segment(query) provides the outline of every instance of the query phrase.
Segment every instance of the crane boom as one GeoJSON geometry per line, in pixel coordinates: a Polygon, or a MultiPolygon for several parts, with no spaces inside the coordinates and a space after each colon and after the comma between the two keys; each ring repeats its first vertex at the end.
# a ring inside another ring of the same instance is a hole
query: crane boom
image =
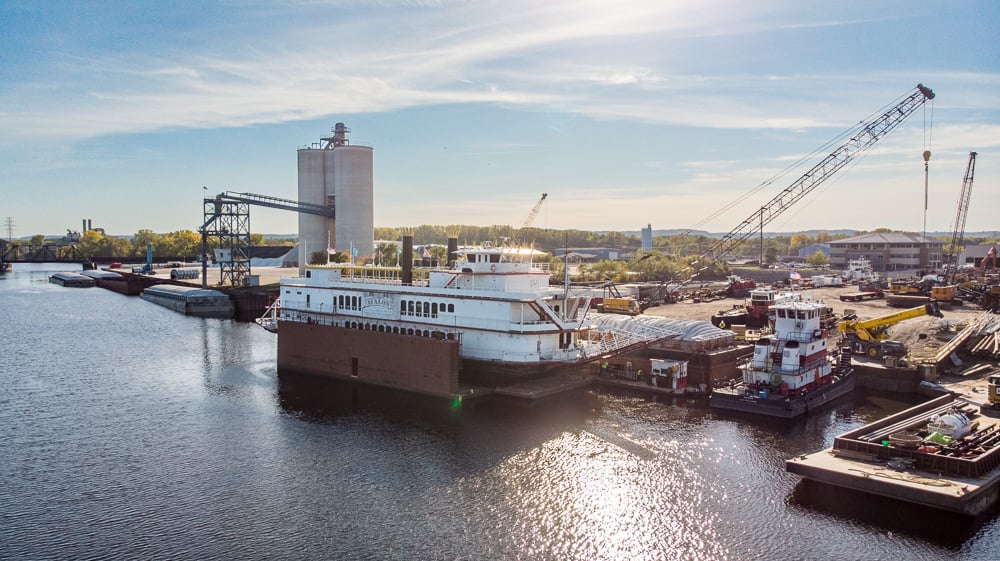
{"type": "Polygon", "coordinates": [[[887,339],[889,327],[900,322],[913,318],[929,315],[940,318],[942,315],[937,304],[932,302],[924,305],[874,318],[867,320],[843,320],[838,325],[839,331],[843,333],[852,333],[862,340],[867,341],[881,341],[887,339]]]}
{"type": "Polygon", "coordinates": [[[891,131],[927,101],[935,97],[934,92],[920,83],[903,100],[871,121],[861,123],[855,133],[848,140],[790,185],[711,246],[701,257],[719,259],[727,255],[765,225],[769,223],[795,203],[822,183],[847,164],[858,154],[870,147],[891,131]]]}
{"type": "Polygon", "coordinates": [[[541,197],[537,203],[534,206],[525,220],[520,229],[522,230],[526,228],[530,227],[539,212],[541,207],[543,203],[547,197],[547,193],[542,193],[541,197]]]}
{"type": "Polygon", "coordinates": [[[964,241],[964,233],[968,208],[971,195],[971,191],[974,179],[975,163],[977,152],[972,151],[969,155],[969,159],[966,170],[958,203],[954,225],[950,249],[951,253],[946,262],[949,267],[949,277],[953,277],[959,267],[958,261],[960,254],[960,249],[964,241]]]}

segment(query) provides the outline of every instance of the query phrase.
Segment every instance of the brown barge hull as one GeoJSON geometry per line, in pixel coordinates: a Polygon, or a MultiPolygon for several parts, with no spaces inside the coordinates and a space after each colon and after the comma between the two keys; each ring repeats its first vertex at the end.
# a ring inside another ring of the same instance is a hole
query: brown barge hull
{"type": "Polygon", "coordinates": [[[459,341],[409,335],[375,332],[326,325],[281,321],[278,327],[277,369],[388,387],[441,397],[451,397],[459,394],[458,375],[460,366],[459,341]]]}
{"type": "Polygon", "coordinates": [[[585,363],[543,362],[528,364],[461,358],[459,340],[352,329],[316,323],[280,321],[278,327],[278,349],[277,364],[279,371],[289,371],[388,387],[430,395],[451,397],[464,393],[458,386],[495,388],[504,387],[578,371],[585,363]]]}

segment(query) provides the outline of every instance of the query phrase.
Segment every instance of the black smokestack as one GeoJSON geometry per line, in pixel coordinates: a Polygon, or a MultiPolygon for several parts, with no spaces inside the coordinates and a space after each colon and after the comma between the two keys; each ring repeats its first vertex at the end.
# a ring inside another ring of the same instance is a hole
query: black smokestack
{"type": "Polygon", "coordinates": [[[413,246],[413,237],[408,235],[403,236],[403,241],[401,259],[401,265],[402,269],[401,276],[401,283],[404,285],[412,285],[413,246]]]}
{"type": "Polygon", "coordinates": [[[447,241],[448,261],[448,266],[449,268],[453,267],[458,258],[457,253],[458,246],[457,239],[453,237],[449,237],[447,241]]]}

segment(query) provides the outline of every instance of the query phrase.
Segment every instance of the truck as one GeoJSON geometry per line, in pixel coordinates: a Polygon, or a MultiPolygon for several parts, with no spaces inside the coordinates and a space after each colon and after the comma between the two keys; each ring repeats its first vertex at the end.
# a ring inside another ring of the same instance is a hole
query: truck
{"type": "Polygon", "coordinates": [[[931,303],[867,320],[860,320],[855,317],[847,317],[838,324],[838,328],[855,354],[863,354],[871,358],[902,357],[909,353],[906,345],[899,341],[888,340],[889,328],[893,325],[906,320],[927,315],[935,317],[943,317],[936,303],[931,303]]]}

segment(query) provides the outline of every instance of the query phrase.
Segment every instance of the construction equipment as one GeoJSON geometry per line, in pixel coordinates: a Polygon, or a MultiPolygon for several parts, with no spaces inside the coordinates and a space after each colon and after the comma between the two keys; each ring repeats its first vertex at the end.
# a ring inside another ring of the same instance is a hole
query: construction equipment
{"type": "Polygon", "coordinates": [[[993,374],[988,377],[988,403],[994,408],[1000,408],[1000,375],[993,374]]]}
{"type": "Polygon", "coordinates": [[[872,358],[881,358],[887,356],[902,357],[906,355],[908,351],[906,345],[901,342],[888,340],[889,328],[893,325],[906,320],[927,315],[938,317],[943,317],[936,303],[932,302],[927,304],[868,320],[859,320],[854,317],[846,318],[838,324],[838,329],[850,345],[855,354],[864,354],[872,358]]]}
{"type": "Polygon", "coordinates": [[[547,193],[542,193],[541,197],[531,210],[529,214],[520,228],[520,230],[524,230],[532,225],[536,217],[539,212],[542,205],[547,197],[547,193]]]}
{"type": "Polygon", "coordinates": [[[964,232],[974,176],[977,152],[969,152],[969,158],[958,203],[949,254],[944,261],[947,268],[946,281],[952,281],[960,267],[959,259],[964,239],[964,232]]]}
{"type": "Polygon", "coordinates": [[[700,258],[720,259],[729,254],[741,244],[776,218],[796,202],[809,193],[895,128],[928,100],[934,99],[935,92],[919,83],[913,91],[909,92],[901,101],[872,120],[860,123],[849,135],[848,140],[834,150],[820,162],[772,199],[756,210],[733,230],[714,243],[700,258]]]}
{"type": "Polygon", "coordinates": [[[613,281],[609,280],[600,286],[604,289],[604,295],[600,304],[597,305],[597,311],[605,313],[613,313],[629,315],[637,315],[641,313],[642,309],[637,298],[631,295],[627,296],[621,293],[613,281]]]}
{"type": "Polygon", "coordinates": [[[986,272],[987,269],[992,270],[997,270],[997,250],[996,246],[992,246],[986,253],[980,264],[979,268],[986,272]]]}

